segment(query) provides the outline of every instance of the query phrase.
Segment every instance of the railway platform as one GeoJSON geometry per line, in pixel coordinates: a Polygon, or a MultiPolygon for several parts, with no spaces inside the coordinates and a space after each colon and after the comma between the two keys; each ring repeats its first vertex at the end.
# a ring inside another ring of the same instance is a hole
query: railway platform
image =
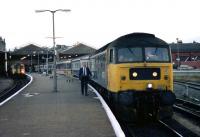
{"type": "Polygon", "coordinates": [[[11,88],[14,82],[12,79],[6,78],[0,78],[0,92],[4,91],[5,90],[10,88],[10,86],[11,88]]]}
{"type": "Polygon", "coordinates": [[[103,108],[99,101],[96,97],[95,93],[89,91],[89,96],[82,96],[81,93],[80,84],[79,80],[74,79],[63,76],[58,76],[58,92],[53,92],[53,79],[48,77],[37,74],[32,74],[33,78],[33,82],[26,88],[16,96],[0,108],[0,137],[21,137],[25,136],[30,137],[114,137],[115,135],[111,125],[103,108]]]}

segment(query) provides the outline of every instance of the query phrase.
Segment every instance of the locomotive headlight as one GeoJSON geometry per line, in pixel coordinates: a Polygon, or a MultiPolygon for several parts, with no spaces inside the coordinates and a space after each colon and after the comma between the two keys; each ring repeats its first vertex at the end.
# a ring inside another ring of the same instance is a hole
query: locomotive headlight
{"type": "Polygon", "coordinates": [[[137,72],[133,72],[132,76],[133,74],[133,77],[137,77],[138,73],[137,75],[137,72]]]}
{"type": "Polygon", "coordinates": [[[148,83],[147,86],[148,89],[150,89],[154,86],[150,83],[148,83]]]}
{"type": "Polygon", "coordinates": [[[25,70],[22,69],[21,72],[23,75],[25,72],[25,70]]]}
{"type": "Polygon", "coordinates": [[[154,72],[152,73],[153,77],[157,77],[158,75],[158,73],[156,72],[154,72]]]}

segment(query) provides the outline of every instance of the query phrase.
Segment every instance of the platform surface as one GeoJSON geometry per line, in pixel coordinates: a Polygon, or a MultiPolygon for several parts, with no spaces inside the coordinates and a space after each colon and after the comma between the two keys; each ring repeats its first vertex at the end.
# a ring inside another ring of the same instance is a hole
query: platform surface
{"type": "Polygon", "coordinates": [[[53,80],[48,77],[37,74],[32,74],[34,80],[27,88],[4,105],[0,107],[0,137],[62,137],[114,137],[115,135],[110,123],[102,106],[98,99],[95,98],[96,95],[93,92],[89,91],[89,96],[82,96],[81,93],[80,84],[79,80],[73,79],[73,82],[69,82],[67,77],[61,76],[58,77],[58,92],[53,92],[53,80]]]}

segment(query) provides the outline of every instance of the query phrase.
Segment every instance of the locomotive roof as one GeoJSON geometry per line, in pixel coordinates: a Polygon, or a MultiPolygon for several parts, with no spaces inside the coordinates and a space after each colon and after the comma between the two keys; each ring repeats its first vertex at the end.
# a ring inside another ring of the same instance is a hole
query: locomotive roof
{"type": "Polygon", "coordinates": [[[111,42],[101,48],[97,50],[95,54],[96,54],[105,50],[109,47],[120,47],[137,46],[147,46],[147,45],[167,47],[169,46],[166,42],[156,37],[155,36],[154,34],[144,33],[132,33],[130,34],[129,34],[122,36],[111,42]]]}
{"type": "Polygon", "coordinates": [[[154,34],[142,33],[130,33],[132,34],[128,34],[124,36],[120,37],[112,42],[109,46],[112,47],[121,47],[138,46],[148,46],[146,45],[151,46],[168,47],[169,45],[164,41],[156,37],[155,36],[154,34]]]}

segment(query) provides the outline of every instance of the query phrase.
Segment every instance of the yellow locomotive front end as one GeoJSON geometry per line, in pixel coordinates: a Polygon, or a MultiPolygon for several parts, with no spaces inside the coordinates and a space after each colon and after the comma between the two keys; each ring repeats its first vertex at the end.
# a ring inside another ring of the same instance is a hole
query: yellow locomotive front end
{"type": "Polygon", "coordinates": [[[140,116],[142,112],[143,113],[151,114],[156,117],[171,117],[173,113],[172,108],[175,101],[175,95],[173,92],[173,71],[171,57],[171,51],[169,45],[163,41],[157,38],[145,36],[145,38],[137,37],[132,40],[125,38],[128,42],[124,43],[125,40],[115,43],[108,49],[109,57],[107,68],[107,88],[109,92],[109,99],[114,102],[115,108],[124,106],[135,109],[140,116]]]}
{"type": "Polygon", "coordinates": [[[109,65],[108,70],[108,82],[108,89],[113,92],[125,91],[130,90],[141,92],[149,90],[169,91],[172,92],[173,90],[173,75],[172,64],[170,63],[122,63],[124,64],[113,65],[109,65]]]}

